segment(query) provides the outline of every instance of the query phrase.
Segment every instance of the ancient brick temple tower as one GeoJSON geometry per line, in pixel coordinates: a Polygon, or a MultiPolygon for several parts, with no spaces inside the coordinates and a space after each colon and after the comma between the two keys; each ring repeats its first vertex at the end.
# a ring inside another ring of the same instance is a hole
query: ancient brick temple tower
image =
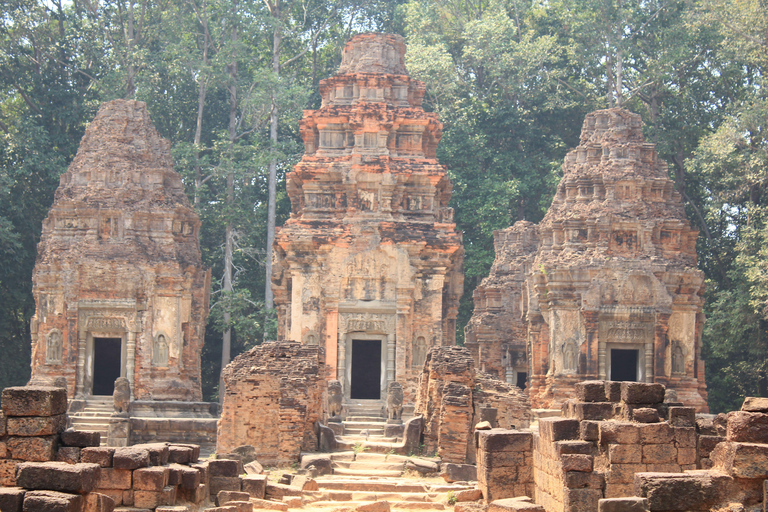
{"type": "Polygon", "coordinates": [[[681,198],[668,176],[666,164],[658,158],[654,145],[643,141],[641,117],[619,108],[589,113],[583,125],[580,145],[565,157],[562,180],[550,208],[539,226],[524,221],[496,234],[496,261],[491,274],[475,291],[475,313],[467,328],[466,340],[480,366],[504,379],[527,373],[533,407],[555,407],[573,395],[574,383],[588,379],[631,380],[662,383],[678,392],[679,400],[702,411],[707,411],[701,341],[704,276],[696,267],[696,232],[687,220],[681,198]]]}
{"type": "Polygon", "coordinates": [[[412,396],[427,350],[434,345],[454,345],[457,308],[463,285],[461,236],[455,229],[450,206],[451,183],[435,155],[442,127],[435,114],[422,111],[421,104],[426,86],[408,76],[404,64],[405,45],[401,36],[368,34],[356,36],[346,45],[338,74],[321,82],[322,107],[317,111],[306,111],[300,127],[306,153],[286,179],[292,207],[291,216],[276,236],[272,282],[278,314],[278,338],[326,346],[326,361],[332,368],[332,377],[341,381],[346,399],[383,399],[389,382],[398,381],[405,385],[406,398],[412,396]]]}
{"type": "Polygon", "coordinates": [[[189,204],[179,175],[174,171],[169,142],[160,137],[153,125],[143,102],[118,100],[103,104],[84,136],[76,157],[62,178],[43,229],[33,276],[33,291],[37,309],[32,321],[32,377],[66,377],[70,396],[111,395],[116,377],[128,377],[135,399],[178,400],[201,400],[200,357],[208,308],[210,273],[203,268],[198,242],[199,219],[189,204]]]}

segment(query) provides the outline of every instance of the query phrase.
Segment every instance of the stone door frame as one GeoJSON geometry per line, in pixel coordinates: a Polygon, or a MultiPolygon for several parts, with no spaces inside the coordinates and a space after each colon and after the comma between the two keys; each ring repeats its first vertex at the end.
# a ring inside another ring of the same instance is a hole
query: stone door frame
{"type": "Polygon", "coordinates": [[[395,380],[396,316],[395,312],[364,311],[357,308],[350,311],[339,312],[337,356],[337,378],[342,384],[344,400],[351,401],[352,339],[367,340],[381,340],[381,400],[386,399],[388,383],[395,380]]]}
{"type": "Polygon", "coordinates": [[[136,334],[135,330],[137,310],[135,300],[127,299],[102,299],[100,300],[82,300],[78,302],[78,354],[76,374],[76,385],[75,394],[76,398],[83,399],[93,394],[94,355],[94,338],[121,338],[121,377],[127,377],[133,390],[133,378],[135,363],[136,334]]]}

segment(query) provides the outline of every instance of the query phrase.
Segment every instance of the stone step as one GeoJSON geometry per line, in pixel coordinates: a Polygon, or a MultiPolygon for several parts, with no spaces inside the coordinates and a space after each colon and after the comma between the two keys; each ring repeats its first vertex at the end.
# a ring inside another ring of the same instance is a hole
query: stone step
{"type": "MultiPolygon", "coordinates": [[[[442,503],[434,502],[402,501],[390,500],[385,500],[389,503],[391,511],[395,512],[399,511],[418,510],[446,510],[446,505],[442,503]]],[[[308,510],[323,510],[328,509],[332,510],[338,508],[342,502],[345,510],[353,510],[357,507],[371,502],[370,501],[318,501],[311,503],[311,508],[308,510]]]]}
{"type": "Polygon", "coordinates": [[[386,420],[382,418],[383,419],[378,420],[374,419],[354,418],[356,419],[347,419],[342,422],[345,426],[354,427],[360,427],[383,428],[386,424],[386,420]]]}
{"type": "Polygon", "coordinates": [[[402,469],[395,470],[379,469],[361,469],[339,468],[334,468],[334,475],[345,476],[383,477],[400,477],[404,473],[402,469]]]}
{"type": "Polygon", "coordinates": [[[406,480],[397,478],[383,479],[356,478],[352,477],[340,478],[337,476],[331,477],[318,477],[316,480],[320,490],[348,491],[353,492],[377,492],[400,493],[425,493],[429,491],[428,487],[423,483],[417,482],[413,483],[406,480]]]}
{"type": "Polygon", "coordinates": [[[389,470],[401,472],[404,467],[405,461],[392,462],[370,461],[346,461],[341,460],[337,461],[333,461],[334,468],[351,469],[359,470],[363,471],[368,470],[374,471],[381,470],[389,470]]]}
{"type": "Polygon", "coordinates": [[[356,454],[352,451],[341,451],[329,454],[333,462],[334,461],[346,461],[369,462],[398,463],[403,463],[410,458],[404,455],[372,453],[363,452],[356,454]]]}
{"type": "Polygon", "coordinates": [[[350,422],[382,423],[386,423],[386,418],[381,416],[371,415],[348,415],[344,421],[345,423],[350,422]]]}
{"type": "Polygon", "coordinates": [[[433,484],[423,481],[398,478],[372,478],[345,476],[325,476],[316,478],[320,491],[374,492],[379,493],[395,493],[399,494],[408,493],[445,493],[473,489],[476,485],[462,485],[441,483],[437,481],[433,484]]]}
{"type": "Polygon", "coordinates": [[[382,437],[385,435],[385,431],[383,429],[375,428],[345,428],[343,435],[348,436],[346,435],[366,437],[366,435],[371,436],[375,436],[382,437]]]}
{"type": "Polygon", "coordinates": [[[399,439],[396,437],[389,437],[382,435],[373,435],[367,436],[355,434],[346,435],[346,434],[342,436],[336,436],[338,442],[339,441],[345,446],[349,444],[353,445],[359,442],[363,443],[365,442],[390,443],[396,443],[399,439]]]}

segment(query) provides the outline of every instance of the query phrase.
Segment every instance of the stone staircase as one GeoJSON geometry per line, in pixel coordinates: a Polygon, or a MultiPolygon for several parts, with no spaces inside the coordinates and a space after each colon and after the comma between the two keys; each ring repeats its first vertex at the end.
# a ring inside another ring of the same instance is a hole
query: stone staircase
{"type": "MultiPolygon", "coordinates": [[[[357,400],[345,404],[346,419],[342,422],[344,435],[337,436],[343,447],[347,447],[359,442],[392,443],[399,441],[397,437],[386,436],[385,430],[386,424],[386,405],[384,401],[378,400],[357,400]]],[[[405,407],[403,413],[403,422],[413,416],[413,405],[405,407]]]]}
{"type": "Polygon", "coordinates": [[[376,400],[362,400],[345,405],[346,411],[346,418],[342,423],[344,427],[344,434],[338,437],[347,444],[362,441],[395,442],[396,438],[385,438],[385,432],[386,420],[385,405],[382,401],[376,400]]]}
{"type": "Polygon", "coordinates": [[[70,418],[71,426],[80,431],[94,431],[101,433],[101,442],[102,446],[106,445],[108,430],[109,420],[114,410],[114,403],[113,399],[110,395],[109,397],[91,397],[86,400],[84,405],[80,411],[70,414],[70,418]]]}
{"type": "Polygon", "coordinates": [[[342,506],[346,510],[352,510],[366,503],[388,501],[391,511],[400,511],[423,510],[427,511],[452,510],[453,506],[448,504],[449,497],[463,491],[472,492],[475,488],[475,484],[448,484],[439,478],[423,478],[403,476],[405,465],[409,457],[405,456],[369,453],[338,452],[331,455],[334,475],[317,477],[318,491],[303,492],[304,510],[334,510],[342,506]]]}

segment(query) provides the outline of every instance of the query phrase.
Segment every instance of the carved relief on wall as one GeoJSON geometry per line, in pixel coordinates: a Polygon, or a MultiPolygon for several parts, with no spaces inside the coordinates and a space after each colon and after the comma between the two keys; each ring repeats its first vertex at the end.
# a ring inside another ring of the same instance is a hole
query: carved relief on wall
{"type": "Polygon", "coordinates": [[[395,314],[359,313],[340,313],[339,329],[341,333],[360,332],[389,334],[395,332],[395,314]]]}
{"type": "Polygon", "coordinates": [[[168,366],[169,360],[169,341],[164,333],[161,332],[156,335],[153,343],[152,358],[152,362],[153,366],[163,367],[168,366]]]}
{"type": "Polygon", "coordinates": [[[304,338],[304,344],[309,345],[316,345],[320,344],[318,342],[319,338],[317,334],[313,331],[308,333],[307,333],[304,338]]]}
{"type": "Polygon", "coordinates": [[[568,340],[563,346],[563,372],[568,373],[578,373],[578,348],[574,340],[568,340]]]}
{"type": "Polygon", "coordinates": [[[426,358],[427,348],[427,344],[426,340],[424,336],[418,336],[415,341],[413,347],[413,356],[412,367],[417,368],[422,367],[424,363],[426,358]]]}
{"type": "Polygon", "coordinates": [[[344,276],[342,283],[343,297],[348,300],[361,300],[365,301],[380,300],[394,300],[394,284],[389,274],[394,267],[383,253],[377,252],[358,254],[344,265],[344,276]]]}
{"type": "Polygon", "coordinates": [[[126,324],[124,318],[116,317],[107,317],[96,316],[87,318],[86,327],[87,331],[126,331],[126,324]]]}
{"type": "Polygon", "coordinates": [[[600,330],[599,335],[601,343],[641,343],[652,342],[654,325],[650,322],[638,322],[607,320],[600,321],[600,330]]]}
{"type": "Polygon", "coordinates": [[[684,351],[679,341],[673,341],[671,349],[671,371],[672,375],[678,375],[685,374],[685,360],[684,351]]]}
{"type": "Polygon", "coordinates": [[[53,329],[48,333],[46,347],[46,364],[61,364],[63,352],[63,337],[61,332],[57,329],[53,329]]]}

